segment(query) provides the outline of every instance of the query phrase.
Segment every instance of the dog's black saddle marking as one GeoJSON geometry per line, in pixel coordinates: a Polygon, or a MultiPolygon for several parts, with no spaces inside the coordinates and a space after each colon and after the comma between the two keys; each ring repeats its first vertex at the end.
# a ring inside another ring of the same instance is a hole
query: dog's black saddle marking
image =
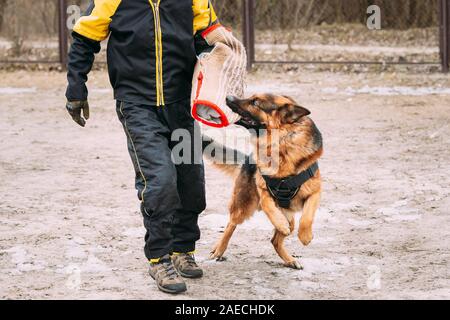
{"type": "Polygon", "coordinates": [[[301,172],[297,175],[284,178],[273,178],[266,175],[262,175],[265,181],[269,191],[272,196],[276,201],[279,206],[286,209],[290,207],[291,201],[298,193],[302,185],[310,179],[315,175],[319,168],[318,162],[316,162],[304,171],[301,172]]]}

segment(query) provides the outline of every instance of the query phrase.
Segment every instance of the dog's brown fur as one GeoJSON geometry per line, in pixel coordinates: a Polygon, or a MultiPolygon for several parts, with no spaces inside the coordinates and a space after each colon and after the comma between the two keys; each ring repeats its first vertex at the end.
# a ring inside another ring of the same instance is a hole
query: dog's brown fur
{"type": "Polygon", "coordinates": [[[290,97],[269,95],[255,95],[248,99],[240,100],[230,96],[227,101],[231,109],[243,117],[242,123],[247,127],[268,129],[263,138],[255,136],[255,157],[256,167],[247,164],[242,166],[221,164],[216,165],[221,169],[236,176],[232,198],[229,206],[230,220],[222,237],[212,251],[211,258],[221,258],[226,250],[231,237],[237,226],[247,220],[258,210],[263,210],[276,229],[271,243],[287,267],[301,268],[300,264],[286,251],[284,244],[284,239],[294,231],[295,223],[294,219],[296,212],[302,211],[298,233],[298,237],[303,245],[308,245],[313,238],[312,226],[315,214],[319,204],[321,193],[321,182],[320,171],[316,172],[315,176],[306,182],[292,201],[289,209],[280,208],[269,192],[261,173],[266,171],[268,165],[259,159],[257,150],[262,147],[269,156],[273,146],[267,138],[278,130],[279,142],[279,157],[278,170],[270,176],[280,178],[295,175],[305,170],[320,158],[323,151],[321,135],[314,123],[308,116],[310,112],[297,104],[290,97]]]}

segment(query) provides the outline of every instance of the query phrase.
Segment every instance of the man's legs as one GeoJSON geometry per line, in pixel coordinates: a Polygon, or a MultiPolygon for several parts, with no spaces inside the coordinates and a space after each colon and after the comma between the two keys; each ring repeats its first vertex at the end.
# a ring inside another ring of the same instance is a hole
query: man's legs
{"type": "MultiPolygon", "coordinates": [[[[173,243],[173,251],[179,253],[186,253],[194,251],[196,241],[200,239],[200,230],[198,224],[198,216],[206,208],[204,168],[202,159],[201,138],[200,130],[191,115],[190,110],[190,100],[186,99],[173,104],[167,105],[159,111],[161,115],[167,122],[172,132],[178,129],[184,130],[189,133],[190,141],[190,158],[188,162],[176,165],[177,175],[177,187],[178,193],[181,203],[181,208],[176,211],[172,227],[173,243]],[[195,140],[200,148],[195,148],[195,140]]],[[[172,148],[180,141],[173,141],[170,148],[172,148]]]]}
{"type": "Polygon", "coordinates": [[[203,272],[197,265],[191,252],[195,250],[195,243],[200,237],[200,230],[198,226],[198,216],[205,208],[205,186],[200,131],[190,114],[190,100],[186,100],[162,107],[158,107],[118,102],[117,111],[127,135],[129,152],[133,161],[136,173],[136,185],[144,218],[144,224],[147,231],[146,236],[145,254],[150,261],[150,274],[156,281],[160,289],[166,292],[179,293],[187,289],[182,280],[176,278],[172,265],[168,263],[169,255],[175,252],[173,259],[174,266],[183,277],[197,278],[202,276],[203,272]],[[190,159],[180,164],[175,165],[172,159],[172,149],[177,145],[177,141],[171,141],[171,136],[174,131],[181,129],[188,140],[187,146],[190,159]]]}
{"type": "Polygon", "coordinates": [[[175,215],[182,208],[177,186],[177,170],[171,159],[171,152],[169,144],[171,131],[164,119],[161,118],[159,113],[161,108],[124,102],[117,102],[117,112],[128,139],[128,147],[136,172],[136,186],[139,198],[142,202],[141,209],[144,219],[144,224],[147,231],[145,238],[145,255],[149,260],[159,258],[172,253],[173,247],[172,225],[175,215]]]}
{"type": "Polygon", "coordinates": [[[199,215],[205,208],[205,203],[204,174],[203,165],[194,165],[182,164],[177,166],[178,178],[178,192],[181,199],[182,209],[176,211],[172,229],[173,241],[173,252],[191,252],[195,250],[195,242],[200,239],[200,230],[198,224],[198,219],[199,215]]]}

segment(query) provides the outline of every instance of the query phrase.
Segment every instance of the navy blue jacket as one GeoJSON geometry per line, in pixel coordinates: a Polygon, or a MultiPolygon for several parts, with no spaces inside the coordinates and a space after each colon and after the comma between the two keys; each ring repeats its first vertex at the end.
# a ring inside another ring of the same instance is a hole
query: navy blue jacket
{"type": "Polygon", "coordinates": [[[94,61],[94,55],[100,51],[100,42],[108,38],[107,58],[110,81],[114,90],[114,97],[118,100],[160,106],[173,103],[190,97],[193,71],[196,63],[196,38],[200,47],[204,45],[200,36],[201,31],[218,22],[209,0],[94,0],[85,15],[79,19],[73,30],[73,43],[70,49],[68,67],[68,85],[66,96],[69,101],[87,100],[88,92],[86,85],[87,77],[94,61]]]}

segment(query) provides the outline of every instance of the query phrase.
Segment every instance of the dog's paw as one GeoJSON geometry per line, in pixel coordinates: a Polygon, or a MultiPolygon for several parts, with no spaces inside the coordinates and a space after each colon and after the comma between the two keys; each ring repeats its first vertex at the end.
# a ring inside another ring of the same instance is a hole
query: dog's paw
{"type": "Polygon", "coordinates": [[[303,266],[296,260],[292,260],[294,261],[291,261],[287,263],[285,263],[285,266],[293,269],[299,270],[303,270],[303,266]]]}
{"type": "Polygon", "coordinates": [[[290,227],[288,222],[280,224],[279,223],[276,227],[277,231],[286,236],[289,236],[291,232],[290,227]]]}
{"type": "Polygon", "coordinates": [[[300,228],[298,236],[301,243],[305,246],[309,245],[310,243],[313,239],[313,234],[311,228],[300,228]]]}
{"type": "Polygon", "coordinates": [[[224,251],[225,250],[220,250],[219,248],[214,248],[210,253],[210,255],[209,259],[212,260],[220,261],[224,261],[227,260],[223,257],[224,251]]]}

